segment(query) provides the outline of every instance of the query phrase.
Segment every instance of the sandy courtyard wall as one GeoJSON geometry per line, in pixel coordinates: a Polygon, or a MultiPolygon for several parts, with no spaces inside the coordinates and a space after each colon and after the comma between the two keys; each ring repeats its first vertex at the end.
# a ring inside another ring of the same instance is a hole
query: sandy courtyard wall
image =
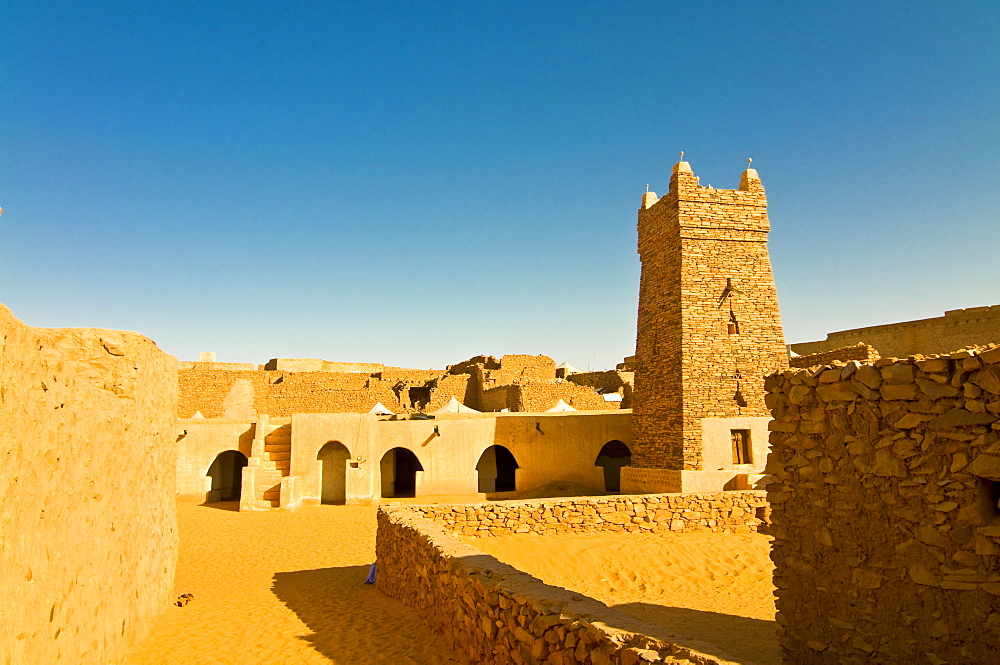
{"type": "Polygon", "coordinates": [[[767,496],[772,508],[773,551],[780,642],[790,663],[997,663],[1000,644],[1000,346],[977,354],[965,350],[946,356],[908,360],[882,359],[869,366],[854,362],[812,369],[790,370],[768,377],[766,400],[774,416],[767,472],[773,475],[767,496]]]}
{"type": "Polygon", "coordinates": [[[420,611],[435,631],[443,634],[457,656],[468,662],[497,664],[550,663],[570,664],[637,665],[644,663],[681,663],[713,665],[732,662],[704,652],[720,653],[717,648],[673,635],[661,627],[650,625],[618,612],[593,599],[546,584],[462,542],[442,526],[424,517],[417,508],[400,506],[383,506],[379,512],[376,550],[378,565],[376,589],[420,611]]]}
{"type": "Polygon", "coordinates": [[[177,555],[174,428],[177,388],[176,359],[160,351],[152,341],[136,333],[88,329],[39,329],[27,327],[0,305],[0,447],[4,454],[0,475],[0,613],[0,654],[6,664],[72,663],[97,665],[121,662],[129,646],[142,638],[169,603],[177,555]]]}

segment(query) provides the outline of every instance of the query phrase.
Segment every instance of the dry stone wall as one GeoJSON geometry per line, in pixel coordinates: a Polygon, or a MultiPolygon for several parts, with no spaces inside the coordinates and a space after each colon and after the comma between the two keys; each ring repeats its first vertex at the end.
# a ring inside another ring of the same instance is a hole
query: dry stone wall
{"type": "Polygon", "coordinates": [[[658,494],[585,498],[529,500],[474,504],[411,506],[412,511],[437,523],[454,532],[468,536],[494,536],[518,533],[535,533],[543,535],[607,532],[693,532],[697,531],[746,533],[759,531],[768,523],[767,506],[763,491],[745,491],[714,494],[658,494]]]}
{"type": "Polygon", "coordinates": [[[824,352],[801,356],[794,356],[790,358],[789,365],[796,368],[804,368],[840,362],[857,361],[865,363],[871,363],[881,358],[878,351],[868,344],[860,343],[855,345],[834,349],[824,352]]]}
{"type": "Polygon", "coordinates": [[[708,655],[704,652],[720,653],[716,648],[673,635],[662,628],[646,624],[608,608],[596,600],[539,581],[462,542],[411,507],[383,506],[378,515],[376,589],[420,611],[432,628],[442,634],[463,661],[496,665],[538,663],[554,664],[637,665],[644,663],[681,663],[707,665],[731,663],[720,656],[708,655]]]}
{"type": "Polygon", "coordinates": [[[122,662],[128,647],[143,637],[168,604],[172,591],[178,541],[175,506],[175,413],[177,390],[177,361],[137,333],[88,329],[37,329],[26,326],[0,305],[0,451],[0,598],[0,661],[10,664],[102,664],[122,662]]]}
{"type": "Polygon", "coordinates": [[[780,641],[789,663],[995,663],[1000,652],[1000,354],[998,347],[982,351],[958,351],[947,356],[880,359],[872,364],[850,363],[780,372],[766,379],[767,402],[773,414],[767,497],[772,507],[773,552],[780,641]]]}

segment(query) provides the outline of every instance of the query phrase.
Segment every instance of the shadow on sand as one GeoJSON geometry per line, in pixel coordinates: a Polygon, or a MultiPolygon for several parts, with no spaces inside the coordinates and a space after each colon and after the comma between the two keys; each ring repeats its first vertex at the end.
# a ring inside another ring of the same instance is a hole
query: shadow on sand
{"type": "MultiPolygon", "coordinates": [[[[275,573],[272,582],[272,592],[304,622],[313,633],[299,637],[336,663],[361,662],[376,664],[418,664],[427,662],[425,627],[411,609],[375,590],[374,586],[362,584],[370,571],[367,565],[275,573]]],[[[443,655],[433,662],[455,662],[443,655]]]]}
{"type": "Polygon", "coordinates": [[[738,662],[750,661],[759,665],[781,665],[781,655],[778,643],[776,622],[706,611],[636,602],[614,605],[613,609],[646,622],[663,627],[673,632],[715,647],[718,654],[706,646],[699,649],[711,655],[724,656],[734,659],[738,662]]]}
{"type": "Polygon", "coordinates": [[[221,510],[239,512],[240,506],[240,500],[235,500],[233,501],[227,501],[205,502],[198,505],[221,510]]]}

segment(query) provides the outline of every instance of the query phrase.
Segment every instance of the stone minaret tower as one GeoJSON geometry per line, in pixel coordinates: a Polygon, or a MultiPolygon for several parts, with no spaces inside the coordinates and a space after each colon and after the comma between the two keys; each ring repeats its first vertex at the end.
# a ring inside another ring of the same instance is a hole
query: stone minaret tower
{"type": "Polygon", "coordinates": [[[769,230],[765,192],[755,169],[744,170],[738,191],[702,187],[686,161],[674,165],[668,194],[661,199],[647,191],[638,212],[638,249],[642,263],[638,316],[633,426],[633,467],[628,474],[648,491],[672,491],[702,488],[686,481],[677,487],[681,474],[643,473],[644,469],[653,470],[726,472],[732,478],[734,471],[751,472],[764,466],[767,444],[763,381],[765,375],[788,365],[774,283],[766,244],[769,230]],[[653,485],[641,481],[658,479],[653,485]]]}

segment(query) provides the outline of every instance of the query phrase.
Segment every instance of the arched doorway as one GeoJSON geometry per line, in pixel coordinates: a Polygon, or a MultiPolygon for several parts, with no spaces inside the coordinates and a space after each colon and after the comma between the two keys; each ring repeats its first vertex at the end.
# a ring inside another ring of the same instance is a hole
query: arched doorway
{"type": "Polygon", "coordinates": [[[514,491],[516,487],[516,471],[519,467],[513,455],[505,446],[493,445],[485,450],[477,463],[476,468],[478,475],[478,491],[484,493],[514,491]]]}
{"type": "Polygon", "coordinates": [[[604,473],[605,491],[612,492],[620,492],[620,483],[621,467],[630,465],[631,459],[631,453],[628,447],[622,442],[618,440],[612,440],[603,446],[595,462],[595,466],[603,467],[604,473]]]}
{"type": "Polygon", "coordinates": [[[237,501],[241,499],[242,479],[242,469],[248,465],[247,457],[238,451],[228,450],[219,454],[211,464],[206,475],[210,477],[212,482],[211,489],[206,498],[206,502],[229,501],[237,501]]]}
{"type": "Polygon", "coordinates": [[[318,451],[317,458],[321,464],[321,504],[346,504],[346,474],[347,464],[350,454],[348,450],[342,443],[335,441],[329,441],[318,451]]]}
{"type": "Polygon", "coordinates": [[[416,497],[416,473],[424,471],[420,462],[412,451],[404,448],[397,447],[387,451],[380,461],[381,485],[381,496],[386,498],[399,497],[416,497]]]}

